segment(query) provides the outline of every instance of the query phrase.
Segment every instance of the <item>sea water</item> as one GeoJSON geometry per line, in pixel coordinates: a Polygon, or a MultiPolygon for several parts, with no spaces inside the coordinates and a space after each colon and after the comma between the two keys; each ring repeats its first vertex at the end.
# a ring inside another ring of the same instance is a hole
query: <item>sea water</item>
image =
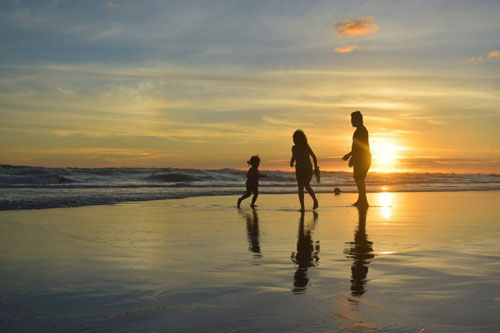
{"type": "MultiPolygon", "coordinates": [[[[211,170],[163,168],[54,168],[0,165],[0,210],[54,208],[118,203],[120,202],[183,198],[199,196],[232,195],[241,193],[245,190],[246,170],[225,169],[211,170]]],[[[375,173],[371,172],[367,178],[367,192],[379,192],[383,191],[398,192],[474,191],[500,190],[500,174],[412,173],[375,173]]],[[[268,194],[293,193],[297,192],[294,172],[261,170],[267,177],[260,180],[260,193],[268,194]]],[[[316,193],[332,193],[336,186],[343,192],[356,192],[356,187],[350,172],[321,172],[321,183],[312,182],[316,193]]]]}

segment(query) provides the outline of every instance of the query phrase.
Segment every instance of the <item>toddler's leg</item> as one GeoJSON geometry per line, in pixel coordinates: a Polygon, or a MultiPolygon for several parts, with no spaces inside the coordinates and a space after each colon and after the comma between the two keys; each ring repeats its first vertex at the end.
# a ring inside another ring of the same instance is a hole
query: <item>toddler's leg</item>
{"type": "Polygon", "coordinates": [[[251,207],[256,207],[255,203],[258,197],[258,188],[254,188],[256,189],[253,189],[253,193],[254,195],[252,199],[251,207]]]}
{"type": "Polygon", "coordinates": [[[237,207],[239,208],[242,201],[247,198],[251,195],[251,192],[248,188],[246,192],[242,197],[240,197],[237,202],[237,207]]]}

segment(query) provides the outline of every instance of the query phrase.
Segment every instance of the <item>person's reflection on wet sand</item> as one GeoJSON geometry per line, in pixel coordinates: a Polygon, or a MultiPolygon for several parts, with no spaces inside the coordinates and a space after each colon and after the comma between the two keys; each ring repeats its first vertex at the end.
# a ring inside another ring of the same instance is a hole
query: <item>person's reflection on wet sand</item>
{"type": "Polygon", "coordinates": [[[247,232],[247,236],[249,244],[248,250],[253,253],[253,258],[260,258],[262,257],[260,245],[259,224],[259,220],[257,212],[254,208],[251,212],[242,210],[240,212],[246,219],[247,232]]]}
{"type": "Polygon", "coordinates": [[[304,212],[301,212],[299,223],[297,246],[297,252],[293,252],[291,255],[291,260],[298,265],[297,269],[294,275],[294,287],[292,291],[295,293],[304,293],[309,283],[309,280],[307,272],[309,267],[318,266],[320,246],[319,241],[314,242],[312,239],[312,233],[316,225],[318,217],[318,213],[313,210],[314,217],[312,223],[306,227],[304,221],[304,212]]]}
{"type": "Polygon", "coordinates": [[[372,241],[368,241],[368,236],[366,233],[366,218],[368,207],[358,207],[359,219],[358,225],[354,237],[354,242],[346,242],[349,244],[349,248],[344,251],[347,255],[347,257],[353,259],[351,270],[352,273],[351,278],[351,295],[355,297],[361,297],[365,292],[365,284],[367,283],[368,265],[375,256],[373,253],[372,241]]]}

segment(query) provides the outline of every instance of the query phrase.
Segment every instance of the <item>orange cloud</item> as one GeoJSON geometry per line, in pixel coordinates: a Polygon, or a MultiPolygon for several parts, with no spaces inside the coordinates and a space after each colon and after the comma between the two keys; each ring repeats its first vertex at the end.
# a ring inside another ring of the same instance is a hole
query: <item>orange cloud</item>
{"type": "Polygon", "coordinates": [[[107,7],[110,8],[114,8],[118,7],[118,4],[112,1],[108,1],[106,4],[107,7]]]}
{"type": "Polygon", "coordinates": [[[482,56],[478,56],[476,57],[472,57],[468,59],[468,63],[472,65],[474,65],[482,63],[483,59],[483,57],[482,56]]]}
{"type": "Polygon", "coordinates": [[[350,19],[342,21],[335,22],[335,28],[339,36],[347,37],[369,35],[374,33],[380,28],[375,22],[375,17],[371,16],[358,19],[350,19]]]}
{"type": "Polygon", "coordinates": [[[352,44],[350,45],[343,45],[334,49],[334,52],[339,53],[349,53],[358,50],[359,48],[358,44],[352,44]]]}
{"type": "Polygon", "coordinates": [[[491,51],[488,56],[488,58],[500,58],[500,50],[494,50],[496,51],[491,51]]]}

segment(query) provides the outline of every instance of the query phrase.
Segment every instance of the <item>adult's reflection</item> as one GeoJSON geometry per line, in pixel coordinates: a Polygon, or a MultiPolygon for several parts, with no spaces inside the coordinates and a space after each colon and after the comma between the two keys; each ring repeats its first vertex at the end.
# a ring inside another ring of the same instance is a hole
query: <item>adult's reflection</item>
{"type": "Polygon", "coordinates": [[[365,286],[367,282],[368,265],[375,256],[373,253],[373,243],[368,240],[368,236],[366,233],[366,218],[368,207],[358,207],[359,219],[357,228],[354,235],[354,242],[348,242],[349,248],[345,250],[347,257],[353,259],[351,270],[352,273],[351,278],[351,296],[360,297],[365,293],[365,286]]]}
{"type": "Polygon", "coordinates": [[[307,272],[309,267],[318,266],[320,246],[319,241],[314,242],[312,238],[312,234],[317,223],[318,217],[318,213],[313,210],[313,221],[306,226],[304,222],[304,212],[301,212],[299,223],[297,246],[297,251],[291,254],[291,260],[298,265],[297,269],[294,275],[294,284],[293,293],[304,293],[309,282],[308,274],[307,272]]]}
{"type": "Polygon", "coordinates": [[[260,258],[262,257],[260,245],[259,224],[258,212],[254,209],[252,209],[251,212],[242,210],[239,211],[243,214],[246,219],[247,232],[247,236],[249,244],[248,250],[253,253],[254,258],[260,258]]]}

